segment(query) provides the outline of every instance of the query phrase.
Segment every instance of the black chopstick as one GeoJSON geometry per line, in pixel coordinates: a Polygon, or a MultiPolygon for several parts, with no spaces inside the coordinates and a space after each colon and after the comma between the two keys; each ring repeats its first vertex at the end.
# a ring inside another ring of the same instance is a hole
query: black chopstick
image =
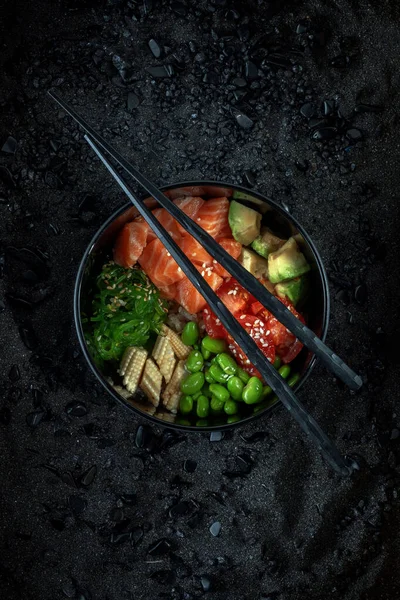
{"type": "Polygon", "coordinates": [[[159,238],[195,287],[201,293],[228,331],[240,345],[249,359],[253,363],[288,410],[294,417],[301,427],[319,448],[328,463],[341,475],[349,475],[352,471],[351,463],[344,458],[339,451],[296,397],[293,391],[266,358],[253,340],[220,300],[216,294],[164,228],[146,205],[137,198],[115,168],[105,156],[90,136],[85,135],[86,140],[139,212],[159,238]]]}
{"type": "Polygon", "coordinates": [[[64,101],[53,92],[47,92],[102,148],[108,152],[117,163],[121,166],[152,196],[219,262],[252,294],[286,327],[314,353],[326,367],[352,390],[358,390],[362,384],[362,379],[338,356],[317,337],[314,332],[302,323],[274,296],[238,262],[225,251],[223,247],[214,241],[212,237],[182,211],[150,181],[132,165],[100,135],[64,101]]]}

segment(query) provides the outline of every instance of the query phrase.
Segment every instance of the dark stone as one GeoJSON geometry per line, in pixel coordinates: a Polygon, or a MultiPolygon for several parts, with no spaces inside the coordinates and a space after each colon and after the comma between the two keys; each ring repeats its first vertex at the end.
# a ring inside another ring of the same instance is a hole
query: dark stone
{"type": "Polygon", "coordinates": [[[351,128],[346,131],[346,136],[349,141],[354,142],[358,142],[362,140],[363,139],[363,135],[361,131],[355,128],[351,128]]]}
{"type": "Polygon", "coordinates": [[[26,417],[26,421],[29,426],[33,428],[37,427],[42,421],[46,419],[47,415],[46,411],[42,410],[37,411],[29,413],[26,417]]]}
{"type": "Polygon", "coordinates": [[[243,173],[243,177],[244,183],[245,185],[251,188],[255,186],[256,182],[256,179],[254,174],[251,170],[247,170],[243,173]]]}
{"type": "Polygon", "coordinates": [[[187,515],[192,509],[193,507],[192,503],[190,503],[186,501],[181,501],[170,508],[169,513],[170,518],[175,518],[187,515]]]}
{"type": "Polygon", "coordinates": [[[154,39],[150,39],[148,43],[148,45],[151,51],[155,58],[159,58],[161,55],[161,48],[158,43],[154,39]]]}
{"type": "Polygon", "coordinates": [[[221,523],[217,521],[210,526],[209,530],[211,534],[215,537],[219,536],[219,535],[221,531],[221,523]]]}
{"type": "Polygon", "coordinates": [[[174,74],[174,70],[172,66],[173,65],[164,65],[162,66],[148,67],[147,70],[152,77],[155,78],[161,78],[170,77],[174,74]]]}
{"type": "Polygon", "coordinates": [[[245,79],[238,77],[236,77],[233,81],[233,83],[236,87],[243,88],[247,86],[247,83],[245,79]]]}
{"type": "Polygon", "coordinates": [[[243,99],[246,95],[247,93],[245,90],[241,89],[237,90],[234,90],[233,93],[234,96],[237,101],[239,101],[243,99]]]}
{"type": "Polygon", "coordinates": [[[188,473],[193,473],[196,471],[197,467],[197,462],[193,460],[187,459],[184,462],[183,466],[184,470],[188,473]]]}
{"type": "Polygon", "coordinates": [[[181,16],[183,17],[187,15],[187,7],[182,2],[174,1],[176,2],[172,2],[171,7],[174,12],[179,16],[181,16]]]}
{"type": "Polygon", "coordinates": [[[241,112],[233,108],[232,112],[239,126],[244,129],[250,129],[253,127],[254,123],[248,116],[241,112]]]}
{"type": "Polygon", "coordinates": [[[204,592],[208,592],[212,590],[212,581],[211,577],[207,575],[203,575],[200,579],[201,586],[204,592]]]}
{"type": "Polygon", "coordinates": [[[131,92],[129,92],[127,98],[127,108],[128,110],[132,110],[136,109],[139,105],[140,101],[138,97],[135,93],[131,92]]]}
{"type": "Polygon", "coordinates": [[[246,61],[245,66],[245,75],[246,79],[251,80],[257,79],[258,77],[258,69],[256,65],[251,61],[246,61]]]}
{"type": "Polygon", "coordinates": [[[324,127],[322,128],[316,129],[312,134],[311,136],[313,140],[317,141],[321,141],[333,139],[337,134],[337,129],[334,127],[324,127]]]}
{"type": "Polygon", "coordinates": [[[373,105],[362,103],[360,103],[356,105],[354,109],[354,113],[358,114],[369,113],[379,113],[383,112],[384,108],[383,106],[379,105],[373,105]]]}
{"type": "Polygon", "coordinates": [[[203,80],[206,84],[207,83],[214,85],[218,85],[219,81],[219,77],[218,74],[212,71],[209,71],[204,75],[203,80]]]}
{"type": "Polygon", "coordinates": [[[328,116],[332,114],[334,112],[335,108],[335,102],[332,100],[327,100],[323,102],[322,108],[322,112],[324,116],[328,116]]]}
{"type": "Polygon", "coordinates": [[[300,114],[304,117],[308,119],[310,119],[315,116],[316,112],[316,108],[314,104],[310,102],[305,104],[300,108],[300,114]]]}
{"type": "Polygon", "coordinates": [[[73,400],[66,405],[65,409],[66,413],[70,416],[77,417],[82,417],[86,415],[87,413],[87,409],[85,404],[81,402],[73,400]]]}
{"type": "Polygon", "coordinates": [[[9,154],[15,154],[15,153],[17,149],[17,142],[15,138],[11,136],[8,136],[1,149],[2,152],[9,154]]]}
{"type": "Polygon", "coordinates": [[[362,285],[357,286],[354,293],[354,297],[357,303],[361,305],[364,305],[367,300],[368,294],[368,292],[367,287],[365,283],[360,284],[362,285]]]}
{"type": "Polygon", "coordinates": [[[210,441],[213,442],[218,442],[222,440],[224,436],[224,433],[221,431],[212,431],[210,434],[210,441]]]}
{"type": "Polygon", "coordinates": [[[9,379],[14,383],[20,379],[20,371],[18,365],[14,364],[10,369],[9,373],[8,374],[9,379]]]}
{"type": "Polygon", "coordinates": [[[34,350],[38,345],[38,341],[35,333],[31,324],[27,323],[24,325],[19,326],[19,333],[22,341],[26,347],[26,348],[30,350],[34,350]]]}
{"type": "Polygon", "coordinates": [[[97,467],[98,466],[94,465],[91,467],[80,476],[79,481],[80,485],[84,487],[88,487],[93,483],[95,478],[97,474],[97,467]]]}
{"type": "Polygon", "coordinates": [[[0,179],[10,188],[15,188],[16,184],[13,176],[9,169],[3,165],[1,165],[0,168],[0,179]]]}

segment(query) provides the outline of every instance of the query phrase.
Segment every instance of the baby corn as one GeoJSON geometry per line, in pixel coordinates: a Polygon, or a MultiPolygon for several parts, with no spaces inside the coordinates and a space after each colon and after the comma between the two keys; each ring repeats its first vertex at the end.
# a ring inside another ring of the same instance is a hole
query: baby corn
{"type": "Polygon", "coordinates": [[[162,375],[164,376],[166,382],[167,384],[170,380],[175,367],[176,361],[175,355],[171,344],[168,337],[158,336],[153,351],[152,355],[158,366],[162,375]]]}
{"type": "Polygon", "coordinates": [[[150,357],[146,361],[140,387],[147,397],[149,401],[153,406],[158,407],[160,400],[160,395],[162,383],[162,375],[154,361],[150,357]]]}
{"type": "Polygon", "coordinates": [[[185,367],[185,360],[180,360],[177,365],[170,381],[166,387],[163,396],[163,403],[166,408],[172,412],[176,414],[178,408],[181,395],[180,385],[183,378],[186,374],[185,367]]]}
{"type": "Polygon", "coordinates": [[[147,351],[142,348],[128,348],[125,352],[121,362],[120,371],[122,376],[122,368],[124,371],[123,378],[123,384],[132,395],[136,391],[147,357],[147,351]],[[128,350],[133,352],[128,352],[128,350]]]}
{"type": "Polygon", "coordinates": [[[177,334],[171,329],[164,324],[161,329],[161,334],[167,337],[177,358],[181,360],[187,358],[190,352],[190,347],[184,344],[181,339],[179,335],[177,334]]]}

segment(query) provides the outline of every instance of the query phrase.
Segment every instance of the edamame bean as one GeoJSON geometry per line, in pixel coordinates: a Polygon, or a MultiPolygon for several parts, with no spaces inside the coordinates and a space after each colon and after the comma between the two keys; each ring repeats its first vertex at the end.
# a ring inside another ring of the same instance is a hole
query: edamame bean
{"type": "Polygon", "coordinates": [[[200,391],[204,384],[205,380],[204,374],[202,372],[198,372],[188,375],[181,383],[181,390],[183,394],[193,396],[196,392],[200,391]]]}
{"type": "Polygon", "coordinates": [[[219,384],[210,384],[209,388],[211,393],[216,397],[223,402],[225,402],[230,398],[230,394],[228,390],[223,386],[219,384]]]}
{"type": "Polygon", "coordinates": [[[289,365],[282,365],[278,370],[279,373],[283,379],[286,379],[290,373],[291,369],[289,365]]]}
{"type": "Polygon", "coordinates": [[[237,413],[238,411],[238,403],[233,400],[227,400],[224,405],[224,409],[225,413],[229,415],[233,415],[237,413]]]}
{"type": "Polygon", "coordinates": [[[197,403],[197,407],[196,412],[198,417],[200,418],[204,418],[208,416],[209,412],[209,404],[210,406],[209,400],[206,396],[202,395],[198,398],[197,403]]]}
{"type": "Polygon", "coordinates": [[[274,361],[273,364],[273,365],[275,369],[279,369],[279,368],[281,365],[281,358],[278,356],[276,356],[274,361]]]}
{"type": "Polygon", "coordinates": [[[189,372],[194,373],[201,371],[204,365],[204,359],[202,353],[198,350],[192,350],[188,356],[185,364],[186,368],[189,372]]]}
{"type": "Polygon", "coordinates": [[[207,419],[200,419],[196,422],[196,426],[199,427],[207,427],[208,425],[209,424],[207,419]]]}
{"type": "Polygon", "coordinates": [[[205,380],[209,383],[215,383],[215,380],[213,376],[211,375],[210,370],[211,369],[206,369],[205,374],[205,380]]]}
{"type": "Polygon", "coordinates": [[[208,350],[202,347],[201,348],[201,352],[203,356],[204,360],[208,360],[210,358],[211,354],[212,353],[208,350]]]}
{"type": "Polygon", "coordinates": [[[242,399],[242,394],[244,386],[244,382],[237,376],[233,376],[228,379],[227,386],[227,388],[229,392],[233,399],[237,401],[241,401],[242,399]]]}
{"type": "Polygon", "coordinates": [[[263,387],[262,394],[262,399],[266,398],[272,391],[272,388],[269,386],[267,385],[263,387]]]}
{"type": "Polygon", "coordinates": [[[218,412],[222,412],[222,411],[224,407],[224,402],[220,400],[215,396],[212,396],[210,403],[210,406],[211,410],[218,413],[218,412]]]}
{"type": "Polygon", "coordinates": [[[208,383],[205,383],[201,390],[200,394],[201,394],[209,398],[213,397],[212,396],[212,393],[210,392],[209,385],[208,383]]]}
{"type": "Polygon", "coordinates": [[[199,337],[199,328],[197,323],[193,321],[188,321],[183,329],[181,336],[183,343],[189,346],[195,345],[199,337]]]}
{"type": "Polygon", "coordinates": [[[237,422],[241,420],[241,418],[240,416],[236,414],[237,415],[232,415],[227,418],[226,422],[229,424],[237,422]]]}
{"type": "Polygon", "coordinates": [[[217,362],[219,366],[223,371],[229,375],[235,375],[237,371],[238,367],[236,362],[229,354],[225,353],[221,353],[217,355],[217,362]]]}
{"type": "Polygon", "coordinates": [[[250,375],[245,371],[241,368],[239,367],[238,366],[237,375],[243,382],[246,385],[250,378],[250,375]]]}
{"type": "Polygon", "coordinates": [[[222,352],[226,349],[226,344],[225,340],[221,339],[212,338],[209,336],[205,336],[202,341],[202,348],[204,348],[210,352],[214,354],[218,354],[222,352]]]}
{"type": "Polygon", "coordinates": [[[288,382],[287,382],[290,387],[294,387],[296,385],[300,378],[300,374],[299,373],[295,373],[289,378],[288,382]]]}
{"type": "Polygon", "coordinates": [[[259,402],[262,398],[263,385],[260,379],[256,377],[251,377],[246,385],[243,390],[242,397],[243,401],[247,404],[254,404],[259,402]]]}
{"type": "Polygon", "coordinates": [[[193,408],[193,399],[192,397],[187,395],[183,395],[180,399],[179,408],[180,413],[185,414],[187,414],[191,412],[193,408]]]}
{"type": "Polygon", "coordinates": [[[210,367],[209,372],[216,382],[221,383],[226,383],[230,376],[223,372],[221,368],[216,364],[212,364],[210,367]]]}
{"type": "Polygon", "coordinates": [[[200,396],[202,395],[202,391],[201,390],[197,392],[192,396],[192,397],[194,401],[197,401],[200,396]]]}

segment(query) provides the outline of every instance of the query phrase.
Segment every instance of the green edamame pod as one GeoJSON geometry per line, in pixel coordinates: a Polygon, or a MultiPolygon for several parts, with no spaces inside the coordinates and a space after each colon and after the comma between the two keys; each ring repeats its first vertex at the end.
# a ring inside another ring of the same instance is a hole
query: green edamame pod
{"type": "Polygon", "coordinates": [[[262,399],[266,398],[272,391],[272,388],[269,386],[267,385],[263,387],[262,394],[262,399]]]}
{"type": "Polygon", "coordinates": [[[208,416],[209,412],[209,404],[210,406],[209,400],[206,396],[202,395],[198,398],[197,403],[197,407],[196,412],[198,417],[200,418],[204,418],[208,416]]]}
{"type": "Polygon", "coordinates": [[[211,354],[212,353],[208,350],[202,347],[201,348],[201,352],[205,360],[208,360],[210,358],[211,354]]]}
{"type": "Polygon", "coordinates": [[[185,414],[187,414],[191,412],[193,408],[193,399],[192,397],[187,395],[183,395],[180,399],[179,408],[180,413],[185,414]]]}
{"type": "Polygon", "coordinates": [[[212,364],[209,369],[210,374],[214,379],[216,382],[221,383],[226,383],[230,376],[223,372],[221,368],[216,364],[212,364]]]}
{"type": "Polygon", "coordinates": [[[224,402],[220,400],[215,396],[212,396],[210,403],[210,407],[212,411],[217,413],[222,412],[222,411],[224,407],[224,402]]]}
{"type": "Polygon", "coordinates": [[[279,369],[280,365],[281,367],[281,362],[282,362],[280,357],[278,356],[276,356],[274,361],[273,364],[273,365],[275,369],[279,369]]]}
{"type": "Polygon", "coordinates": [[[191,322],[186,323],[183,329],[181,336],[183,343],[189,346],[193,346],[197,341],[199,337],[199,328],[197,323],[193,321],[189,321],[191,322]]]}
{"type": "Polygon", "coordinates": [[[196,426],[199,427],[204,427],[208,426],[209,423],[207,419],[200,419],[196,422],[196,426]]]}
{"type": "Polygon", "coordinates": [[[229,399],[231,400],[226,401],[224,405],[224,409],[225,413],[229,415],[233,415],[237,413],[238,411],[238,405],[236,401],[229,399]]]}
{"type": "Polygon", "coordinates": [[[225,373],[229,375],[236,375],[238,368],[238,366],[236,362],[229,354],[225,353],[221,353],[217,355],[217,362],[219,366],[223,371],[225,373]]]}
{"type": "Polygon", "coordinates": [[[221,339],[212,338],[209,336],[205,336],[202,340],[202,348],[203,348],[214,354],[218,354],[222,352],[226,349],[226,344],[225,340],[221,339]]]}
{"type": "Polygon", "coordinates": [[[250,378],[250,375],[245,371],[242,368],[238,367],[237,375],[246,385],[250,378]]]}
{"type": "Polygon", "coordinates": [[[241,401],[242,399],[242,394],[244,386],[244,382],[237,376],[233,376],[228,379],[227,386],[227,388],[229,392],[233,399],[237,401],[241,401]]]}
{"type": "Polygon", "coordinates": [[[287,382],[290,387],[294,387],[300,379],[300,374],[298,373],[294,373],[288,380],[288,382],[287,382]]]}
{"type": "Polygon", "coordinates": [[[214,377],[211,375],[210,370],[209,368],[205,370],[205,379],[209,384],[214,383],[215,383],[216,379],[215,381],[214,377]]]}
{"type": "Polygon", "coordinates": [[[186,360],[185,365],[187,370],[192,373],[195,373],[202,370],[204,365],[204,359],[202,353],[198,350],[192,350],[189,354],[186,360]]]}
{"type": "Polygon", "coordinates": [[[283,365],[278,369],[278,373],[280,374],[283,379],[286,379],[290,373],[291,369],[289,365],[283,365]]]}
{"type": "Polygon", "coordinates": [[[193,396],[196,392],[200,391],[204,384],[205,380],[204,374],[202,372],[198,372],[188,375],[181,383],[181,390],[183,394],[193,396]]]}
{"type": "Polygon", "coordinates": [[[243,390],[242,397],[243,401],[247,404],[254,404],[259,402],[262,398],[263,385],[260,379],[256,377],[251,377],[246,385],[243,390]]]}
{"type": "Polygon", "coordinates": [[[217,384],[210,384],[209,388],[211,393],[216,397],[223,402],[225,402],[230,398],[230,394],[228,390],[223,386],[219,384],[215,383],[217,384]]]}
{"type": "Polygon", "coordinates": [[[227,418],[226,422],[229,424],[237,422],[241,420],[241,418],[237,413],[236,415],[232,415],[227,418]]]}

